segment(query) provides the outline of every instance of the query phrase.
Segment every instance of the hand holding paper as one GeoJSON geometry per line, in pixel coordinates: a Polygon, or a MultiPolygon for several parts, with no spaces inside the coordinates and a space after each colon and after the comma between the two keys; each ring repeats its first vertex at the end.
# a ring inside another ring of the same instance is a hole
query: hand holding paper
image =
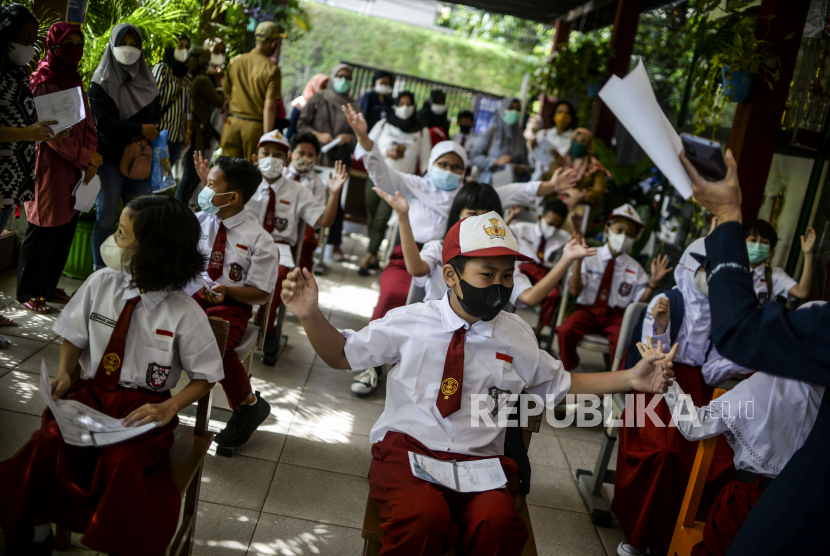
{"type": "Polygon", "coordinates": [[[81,88],[77,87],[35,97],[33,97],[39,120],[43,123],[47,120],[57,122],[52,125],[52,133],[56,135],[85,119],[86,115],[81,88]]]}

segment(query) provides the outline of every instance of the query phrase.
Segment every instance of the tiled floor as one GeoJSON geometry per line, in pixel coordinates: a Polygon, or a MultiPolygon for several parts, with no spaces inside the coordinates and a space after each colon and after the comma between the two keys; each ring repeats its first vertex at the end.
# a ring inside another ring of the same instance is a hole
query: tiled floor
{"type": "MultiPolygon", "coordinates": [[[[268,555],[361,555],[363,542],[360,533],[368,485],[367,476],[370,460],[369,430],[384,408],[384,384],[369,398],[359,399],[350,393],[351,375],[327,367],[313,352],[297,319],[288,314],[284,331],[289,337],[288,347],[275,367],[264,367],[255,357],[253,385],[272,406],[272,415],[232,459],[216,457],[213,449],[207,457],[201,490],[194,554],[215,556],[268,555]]],[[[533,484],[528,500],[539,555],[613,556],[623,535],[617,524],[613,529],[593,526],[575,484],[574,471],[579,467],[592,469],[603,436],[602,429],[555,429],[544,423],[541,433],[534,435],[529,453],[533,468],[533,484]]],[[[57,312],[44,316],[21,311],[14,303],[15,270],[0,271],[0,312],[14,318],[17,325],[0,329],[12,343],[0,350],[0,461],[13,455],[38,426],[44,405],[37,392],[37,377],[42,357],[53,373],[56,368],[60,338],[55,337],[50,328],[57,312]]],[[[349,262],[332,265],[319,280],[322,307],[337,328],[360,328],[368,322],[378,294],[377,275],[361,278],[354,270],[366,244],[357,234],[345,240],[349,262]]],[[[602,360],[596,353],[584,353],[584,370],[602,370],[602,360]]],[[[63,277],[61,285],[71,292],[79,286],[80,282],[63,277]]],[[[220,390],[214,396],[215,408],[229,407],[220,390]]],[[[78,539],[73,540],[72,554],[95,554],[80,547],[78,539]]],[[[519,313],[533,325],[536,316],[524,310],[519,313]]],[[[219,431],[225,423],[212,420],[211,429],[219,431]]],[[[216,411],[214,419],[228,414],[216,411]]]]}

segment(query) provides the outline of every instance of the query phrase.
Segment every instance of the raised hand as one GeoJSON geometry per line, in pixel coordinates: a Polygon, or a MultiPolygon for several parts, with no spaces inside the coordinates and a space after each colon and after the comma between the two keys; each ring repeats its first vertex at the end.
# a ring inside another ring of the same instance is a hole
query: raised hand
{"type": "Polygon", "coordinates": [[[194,155],[194,163],[196,172],[202,183],[202,185],[206,187],[208,183],[208,176],[210,169],[210,165],[208,160],[203,157],[202,151],[195,151],[193,157],[194,155]]]}
{"type": "Polygon", "coordinates": [[[577,173],[575,169],[571,168],[566,169],[560,166],[554,173],[552,179],[555,183],[555,188],[557,192],[562,192],[575,187],[577,183],[577,173]]]}
{"type": "Polygon", "coordinates": [[[670,319],[670,304],[668,298],[662,297],[656,301],[656,302],[652,309],[652,313],[655,323],[655,334],[660,335],[666,333],[670,319]]]}
{"type": "Polygon", "coordinates": [[[350,126],[353,130],[358,138],[368,135],[368,125],[362,113],[354,110],[354,108],[349,104],[344,104],[342,107],[344,113],[350,126]]]}
{"type": "Polygon", "coordinates": [[[300,320],[305,320],[311,317],[318,308],[319,288],[313,275],[308,269],[297,267],[291,271],[283,282],[281,294],[281,298],[287,309],[291,310],[300,320]]]}
{"type": "Polygon", "coordinates": [[[652,259],[651,266],[651,278],[650,283],[655,282],[659,283],[667,273],[673,269],[673,267],[669,267],[669,259],[667,255],[662,255],[652,259]]]}
{"type": "Polygon", "coordinates": [[[578,189],[572,187],[561,192],[567,197],[561,200],[565,202],[569,209],[569,211],[573,211],[577,204],[578,204],[585,198],[586,194],[585,189],[578,189]]]}
{"type": "Polygon", "coordinates": [[[372,189],[399,214],[407,214],[409,207],[405,198],[397,190],[394,196],[383,191],[376,187],[372,189]]]}
{"type": "Polygon", "coordinates": [[[574,233],[569,241],[565,246],[563,250],[563,257],[569,260],[575,260],[584,258],[590,256],[596,255],[597,251],[597,248],[588,247],[581,235],[574,233]]]}
{"type": "Polygon", "coordinates": [[[348,172],[345,165],[341,160],[336,160],[334,168],[334,172],[329,174],[328,185],[330,191],[334,194],[338,194],[348,179],[348,172]]]}
{"type": "Polygon", "coordinates": [[[643,357],[631,371],[631,388],[636,391],[650,393],[665,393],[671,384],[674,376],[673,367],[673,361],[678,348],[678,344],[674,345],[669,353],[662,354],[662,342],[658,342],[657,348],[653,347],[652,338],[648,337],[648,346],[638,343],[637,347],[643,357]]]}
{"type": "Polygon", "coordinates": [[[812,254],[814,247],[816,236],[815,230],[810,226],[806,231],[806,239],[804,235],[801,236],[801,247],[804,254],[807,255],[812,254]]]}

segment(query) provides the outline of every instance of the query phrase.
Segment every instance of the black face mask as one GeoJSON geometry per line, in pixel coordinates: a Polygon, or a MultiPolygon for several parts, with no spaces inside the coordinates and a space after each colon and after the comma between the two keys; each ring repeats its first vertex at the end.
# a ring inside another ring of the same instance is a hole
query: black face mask
{"type": "Polygon", "coordinates": [[[459,125],[460,129],[463,134],[468,134],[472,128],[472,126],[470,125],[459,125]]]}
{"type": "Polygon", "coordinates": [[[479,288],[472,286],[459,277],[459,282],[463,296],[463,300],[456,292],[456,296],[463,310],[468,314],[486,321],[493,320],[509,301],[513,288],[504,286],[499,284],[495,284],[484,288],[479,288]]]}

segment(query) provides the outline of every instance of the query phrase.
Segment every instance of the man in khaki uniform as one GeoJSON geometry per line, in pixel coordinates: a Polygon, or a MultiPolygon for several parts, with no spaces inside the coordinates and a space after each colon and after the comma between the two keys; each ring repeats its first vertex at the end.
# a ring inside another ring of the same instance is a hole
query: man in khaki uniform
{"type": "Polygon", "coordinates": [[[275,123],[278,103],[281,99],[281,75],[279,66],[271,62],[269,58],[275,51],[282,36],[276,23],[269,21],[258,23],[255,33],[256,46],[252,51],[233,58],[228,65],[224,90],[229,99],[229,116],[223,128],[221,138],[222,155],[249,159],[256,151],[257,142],[264,133],[272,131],[275,123]]]}

